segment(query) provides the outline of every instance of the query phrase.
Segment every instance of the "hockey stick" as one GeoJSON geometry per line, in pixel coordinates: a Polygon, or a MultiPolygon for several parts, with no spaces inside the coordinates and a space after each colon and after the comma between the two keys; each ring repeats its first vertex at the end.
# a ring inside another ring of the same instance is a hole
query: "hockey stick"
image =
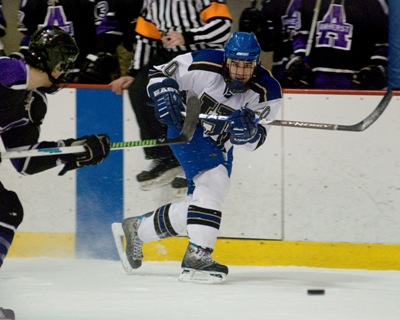
{"type": "Polygon", "coordinates": [[[312,23],[310,28],[309,35],[306,46],[305,56],[304,57],[304,61],[307,62],[311,51],[314,39],[313,40],[315,33],[316,25],[320,9],[321,1],[322,0],[316,0],[316,2],[314,8],[312,23]]]}
{"type": "MultiPolygon", "coordinates": [[[[390,102],[393,94],[392,90],[388,90],[381,100],[376,108],[364,119],[358,123],[351,125],[331,124],[321,123],[305,122],[301,121],[279,120],[269,120],[262,117],[262,112],[258,122],[259,124],[277,126],[294,127],[299,128],[318,129],[340,131],[345,131],[360,132],[365,130],[369,127],[379,118],[386,108],[390,102]]],[[[229,121],[230,116],[217,115],[199,114],[199,120],[229,121]]]]}
{"type": "MultiPolygon", "coordinates": [[[[180,135],[174,138],[166,139],[155,139],[120,142],[115,142],[110,144],[110,151],[136,147],[155,147],[181,143],[189,142],[193,136],[197,123],[200,110],[200,103],[196,96],[188,97],[187,110],[186,115],[180,135]]],[[[80,153],[85,152],[84,146],[69,146],[65,147],[45,148],[40,149],[24,150],[19,150],[4,152],[0,152],[0,159],[8,159],[32,157],[46,156],[58,154],[63,154],[80,153]]],[[[30,147],[24,147],[27,149],[30,147]]]]}

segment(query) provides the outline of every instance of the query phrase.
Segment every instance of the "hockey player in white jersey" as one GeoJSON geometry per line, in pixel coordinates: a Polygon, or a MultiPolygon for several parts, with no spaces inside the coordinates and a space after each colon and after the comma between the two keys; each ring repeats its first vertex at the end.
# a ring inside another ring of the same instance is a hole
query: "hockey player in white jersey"
{"type": "Polygon", "coordinates": [[[132,269],[141,267],[143,257],[142,250],[143,243],[174,236],[187,234],[189,241],[182,263],[183,272],[179,277],[180,281],[203,282],[223,282],[228,274],[228,267],[213,260],[211,255],[217,238],[222,217],[222,207],[230,186],[234,147],[244,148],[252,152],[260,147],[265,141],[270,126],[258,124],[257,113],[263,111],[263,115],[268,114],[268,119],[274,119],[281,105],[282,97],[280,85],[260,63],[260,47],[253,33],[234,32],[223,50],[205,49],[181,55],[166,64],[155,67],[149,74],[148,92],[154,103],[156,116],[160,121],[168,126],[168,137],[175,137],[182,129],[184,105],[182,91],[187,96],[195,96],[200,100],[202,112],[212,115],[229,115],[228,121],[201,120],[198,124],[193,139],[188,143],[171,145],[172,150],[184,169],[189,187],[187,199],[179,202],[165,205],[144,215],[125,219],[122,223],[122,228],[127,239],[126,256],[132,269]]]}

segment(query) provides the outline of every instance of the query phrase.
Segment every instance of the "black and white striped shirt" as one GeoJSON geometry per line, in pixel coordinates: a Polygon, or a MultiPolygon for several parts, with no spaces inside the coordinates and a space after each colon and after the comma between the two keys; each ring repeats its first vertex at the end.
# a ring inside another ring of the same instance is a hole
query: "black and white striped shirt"
{"type": "Polygon", "coordinates": [[[136,27],[137,41],[133,63],[131,66],[131,74],[134,75],[160,50],[165,50],[174,52],[178,54],[205,48],[222,48],[230,35],[232,23],[232,17],[225,0],[144,0],[141,16],[138,18],[136,27]],[[163,48],[161,41],[162,35],[170,31],[176,31],[182,33],[185,39],[185,45],[172,48],[163,48]]]}

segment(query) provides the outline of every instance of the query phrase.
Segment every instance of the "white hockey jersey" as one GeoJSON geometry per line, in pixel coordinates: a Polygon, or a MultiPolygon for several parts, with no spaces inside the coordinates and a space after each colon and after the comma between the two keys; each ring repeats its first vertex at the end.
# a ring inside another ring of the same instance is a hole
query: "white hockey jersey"
{"type": "MultiPolygon", "coordinates": [[[[177,81],[179,85],[179,90],[187,92],[188,95],[194,95],[200,100],[201,106],[201,113],[216,115],[230,115],[236,110],[243,108],[248,108],[259,112],[269,107],[267,119],[272,121],[276,117],[282,102],[282,95],[281,88],[277,80],[273,78],[271,74],[268,70],[261,66],[257,71],[251,82],[247,91],[243,93],[231,93],[223,77],[223,70],[224,50],[204,49],[178,56],[166,64],[154,67],[149,73],[150,79],[149,86],[157,82],[162,82],[165,78],[169,77],[177,81]]],[[[222,147],[226,150],[230,150],[229,135],[226,131],[227,122],[208,120],[200,120],[200,123],[203,128],[204,135],[211,136],[222,147]]],[[[265,125],[265,136],[258,141],[241,145],[250,150],[254,150],[262,144],[270,127],[269,125],[265,125]]]]}

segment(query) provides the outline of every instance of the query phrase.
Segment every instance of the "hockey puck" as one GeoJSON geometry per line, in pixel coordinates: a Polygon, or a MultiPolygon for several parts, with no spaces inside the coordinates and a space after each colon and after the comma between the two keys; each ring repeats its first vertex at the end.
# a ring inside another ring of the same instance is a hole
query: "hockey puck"
{"type": "Polygon", "coordinates": [[[307,294],[310,295],[323,295],[325,294],[325,290],[323,289],[309,289],[308,291],[307,289],[307,294]]]}

